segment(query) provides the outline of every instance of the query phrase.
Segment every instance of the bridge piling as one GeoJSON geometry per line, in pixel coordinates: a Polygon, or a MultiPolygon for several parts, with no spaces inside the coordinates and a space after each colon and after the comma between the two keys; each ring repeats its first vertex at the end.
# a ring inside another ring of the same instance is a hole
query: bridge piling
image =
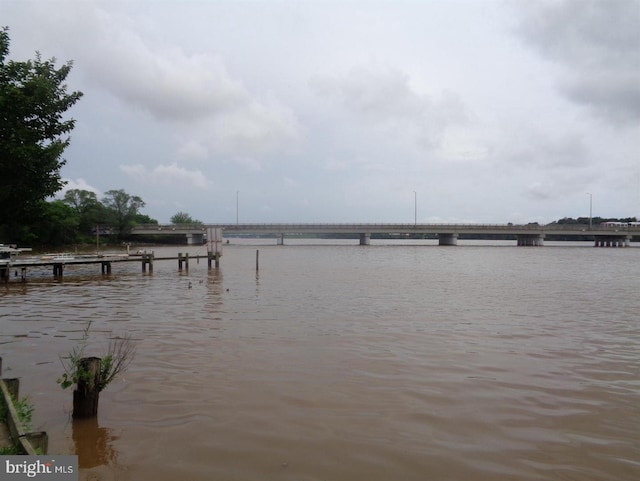
{"type": "Polygon", "coordinates": [[[441,246],[455,246],[457,245],[457,241],[458,235],[454,233],[449,233],[445,234],[439,233],[438,236],[438,244],[441,246]]]}
{"type": "Polygon", "coordinates": [[[519,234],[515,237],[517,237],[517,246],[544,246],[544,234],[519,234]]]}

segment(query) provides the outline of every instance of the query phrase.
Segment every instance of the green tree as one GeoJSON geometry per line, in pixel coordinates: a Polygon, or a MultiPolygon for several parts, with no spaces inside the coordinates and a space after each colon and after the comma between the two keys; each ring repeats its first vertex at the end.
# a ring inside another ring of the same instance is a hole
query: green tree
{"type": "Polygon", "coordinates": [[[56,59],[43,60],[38,52],[34,59],[21,62],[8,60],[10,42],[8,28],[0,28],[0,207],[0,232],[11,239],[20,230],[20,226],[35,222],[46,206],[42,201],[59,191],[64,184],[59,172],[65,161],[61,156],[71,140],[67,137],[76,122],[72,119],[63,118],[63,114],[81,98],[82,92],[67,93],[66,79],[72,67],[71,61],[56,69],[56,59]]]}
{"type": "Polygon", "coordinates": [[[69,245],[75,243],[77,239],[80,216],[69,206],[59,199],[54,201],[44,203],[42,217],[33,227],[37,239],[37,243],[42,246],[52,246],[69,245]]]}
{"type": "Polygon", "coordinates": [[[155,219],[154,219],[149,216],[145,214],[137,214],[134,218],[133,220],[136,225],[141,224],[153,224],[157,225],[159,220],[155,219]]]}
{"type": "Polygon", "coordinates": [[[114,227],[115,232],[119,240],[123,240],[128,236],[138,214],[140,209],[145,206],[145,202],[140,197],[130,195],[121,189],[116,190],[111,190],[106,192],[102,202],[107,211],[107,216],[109,221],[114,227]]]}
{"type": "Polygon", "coordinates": [[[188,213],[182,212],[178,212],[171,217],[170,222],[173,224],[194,224],[198,225],[203,223],[201,221],[193,219],[188,213]]]}
{"type": "Polygon", "coordinates": [[[78,189],[71,189],[65,193],[63,200],[65,204],[73,208],[79,217],[79,231],[80,235],[88,235],[97,225],[107,223],[108,217],[106,209],[98,199],[96,194],[90,191],[78,189]]]}

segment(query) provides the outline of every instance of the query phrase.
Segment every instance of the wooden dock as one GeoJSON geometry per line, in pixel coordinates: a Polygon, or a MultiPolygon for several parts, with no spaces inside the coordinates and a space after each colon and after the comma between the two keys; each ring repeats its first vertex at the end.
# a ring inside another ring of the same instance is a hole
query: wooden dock
{"type": "Polygon", "coordinates": [[[205,255],[198,255],[190,257],[188,253],[184,254],[180,253],[176,256],[162,257],[156,257],[153,252],[140,254],[110,254],[98,255],[54,254],[35,257],[16,257],[9,259],[3,259],[0,263],[0,281],[9,282],[12,271],[18,280],[25,282],[28,268],[41,267],[51,267],[54,278],[62,278],[66,268],[81,265],[99,264],[103,275],[112,274],[112,264],[126,262],[140,262],[142,272],[153,273],[153,266],[155,261],[167,261],[171,260],[178,261],[178,270],[188,269],[190,260],[207,259],[208,268],[218,268],[220,264],[221,253],[209,252],[205,255]]]}

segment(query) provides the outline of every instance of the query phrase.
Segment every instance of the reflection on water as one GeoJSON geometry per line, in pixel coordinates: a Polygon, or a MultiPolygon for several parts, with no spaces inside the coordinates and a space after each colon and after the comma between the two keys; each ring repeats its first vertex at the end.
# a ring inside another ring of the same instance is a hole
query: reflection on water
{"type": "Polygon", "coordinates": [[[25,285],[17,282],[0,288],[0,349],[6,372],[21,379],[21,389],[35,404],[34,429],[48,431],[51,452],[79,452],[82,480],[156,481],[195,480],[353,481],[494,480],[526,480],[635,481],[640,478],[640,391],[638,361],[640,349],[639,248],[546,247],[538,248],[467,246],[446,249],[435,246],[294,245],[260,247],[260,271],[255,270],[255,245],[226,245],[221,269],[208,271],[205,263],[191,262],[189,271],[178,273],[176,262],[156,262],[153,275],[143,275],[138,264],[114,266],[111,277],[92,270],[66,271],[63,283],[31,272],[25,285]],[[99,422],[67,425],[72,396],[54,383],[61,370],[58,358],[76,345],[88,320],[92,320],[92,349],[114,334],[128,333],[138,340],[136,356],[128,371],[101,393],[99,422]]]}
{"type": "Polygon", "coordinates": [[[72,425],[72,438],[75,448],[75,452],[78,456],[79,468],[83,469],[92,468],[99,466],[116,464],[118,456],[117,450],[114,447],[114,441],[118,439],[109,428],[98,426],[98,417],[86,419],[74,419],[72,425]]]}

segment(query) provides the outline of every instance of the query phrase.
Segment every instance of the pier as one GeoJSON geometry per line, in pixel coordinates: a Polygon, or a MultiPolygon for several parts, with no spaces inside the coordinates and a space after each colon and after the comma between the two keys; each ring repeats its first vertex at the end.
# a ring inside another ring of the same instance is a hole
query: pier
{"type": "MultiPolygon", "coordinates": [[[[11,277],[11,271],[20,281],[25,282],[28,268],[41,267],[51,267],[54,278],[61,279],[67,267],[92,264],[101,266],[101,274],[106,275],[112,274],[112,264],[126,262],[139,262],[143,273],[153,273],[154,261],[178,260],[178,271],[184,269],[188,270],[190,258],[188,252],[184,255],[180,252],[177,257],[173,256],[167,257],[156,257],[153,251],[148,253],[146,251],[133,254],[126,253],[120,254],[78,254],[64,253],[22,257],[19,253],[32,249],[19,249],[14,247],[2,245],[0,253],[0,282],[8,282],[11,277]]],[[[206,255],[192,256],[191,259],[206,259],[208,268],[219,268],[222,255],[222,230],[217,228],[210,228],[206,231],[208,235],[206,255]]]]}
{"type": "Polygon", "coordinates": [[[38,258],[33,257],[15,258],[8,262],[0,263],[0,281],[7,282],[11,279],[11,273],[22,282],[26,281],[28,267],[48,267],[52,269],[53,277],[57,279],[62,279],[66,268],[81,265],[100,265],[102,275],[108,275],[112,273],[112,263],[133,262],[140,263],[142,273],[153,273],[154,261],[167,261],[171,260],[178,261],[178,271],[189,270],[189,259],[206,259],[209,269],[220,266],[221,253],[207,253],[207,255],[198,255],[190,257],[188,253],[184,254],[180,253],[176,256],[162,257],[157,257],[152,253],[137,255],[118,254],[112,255],[67,255],[47,260],[46,256],[38,258]]]}

